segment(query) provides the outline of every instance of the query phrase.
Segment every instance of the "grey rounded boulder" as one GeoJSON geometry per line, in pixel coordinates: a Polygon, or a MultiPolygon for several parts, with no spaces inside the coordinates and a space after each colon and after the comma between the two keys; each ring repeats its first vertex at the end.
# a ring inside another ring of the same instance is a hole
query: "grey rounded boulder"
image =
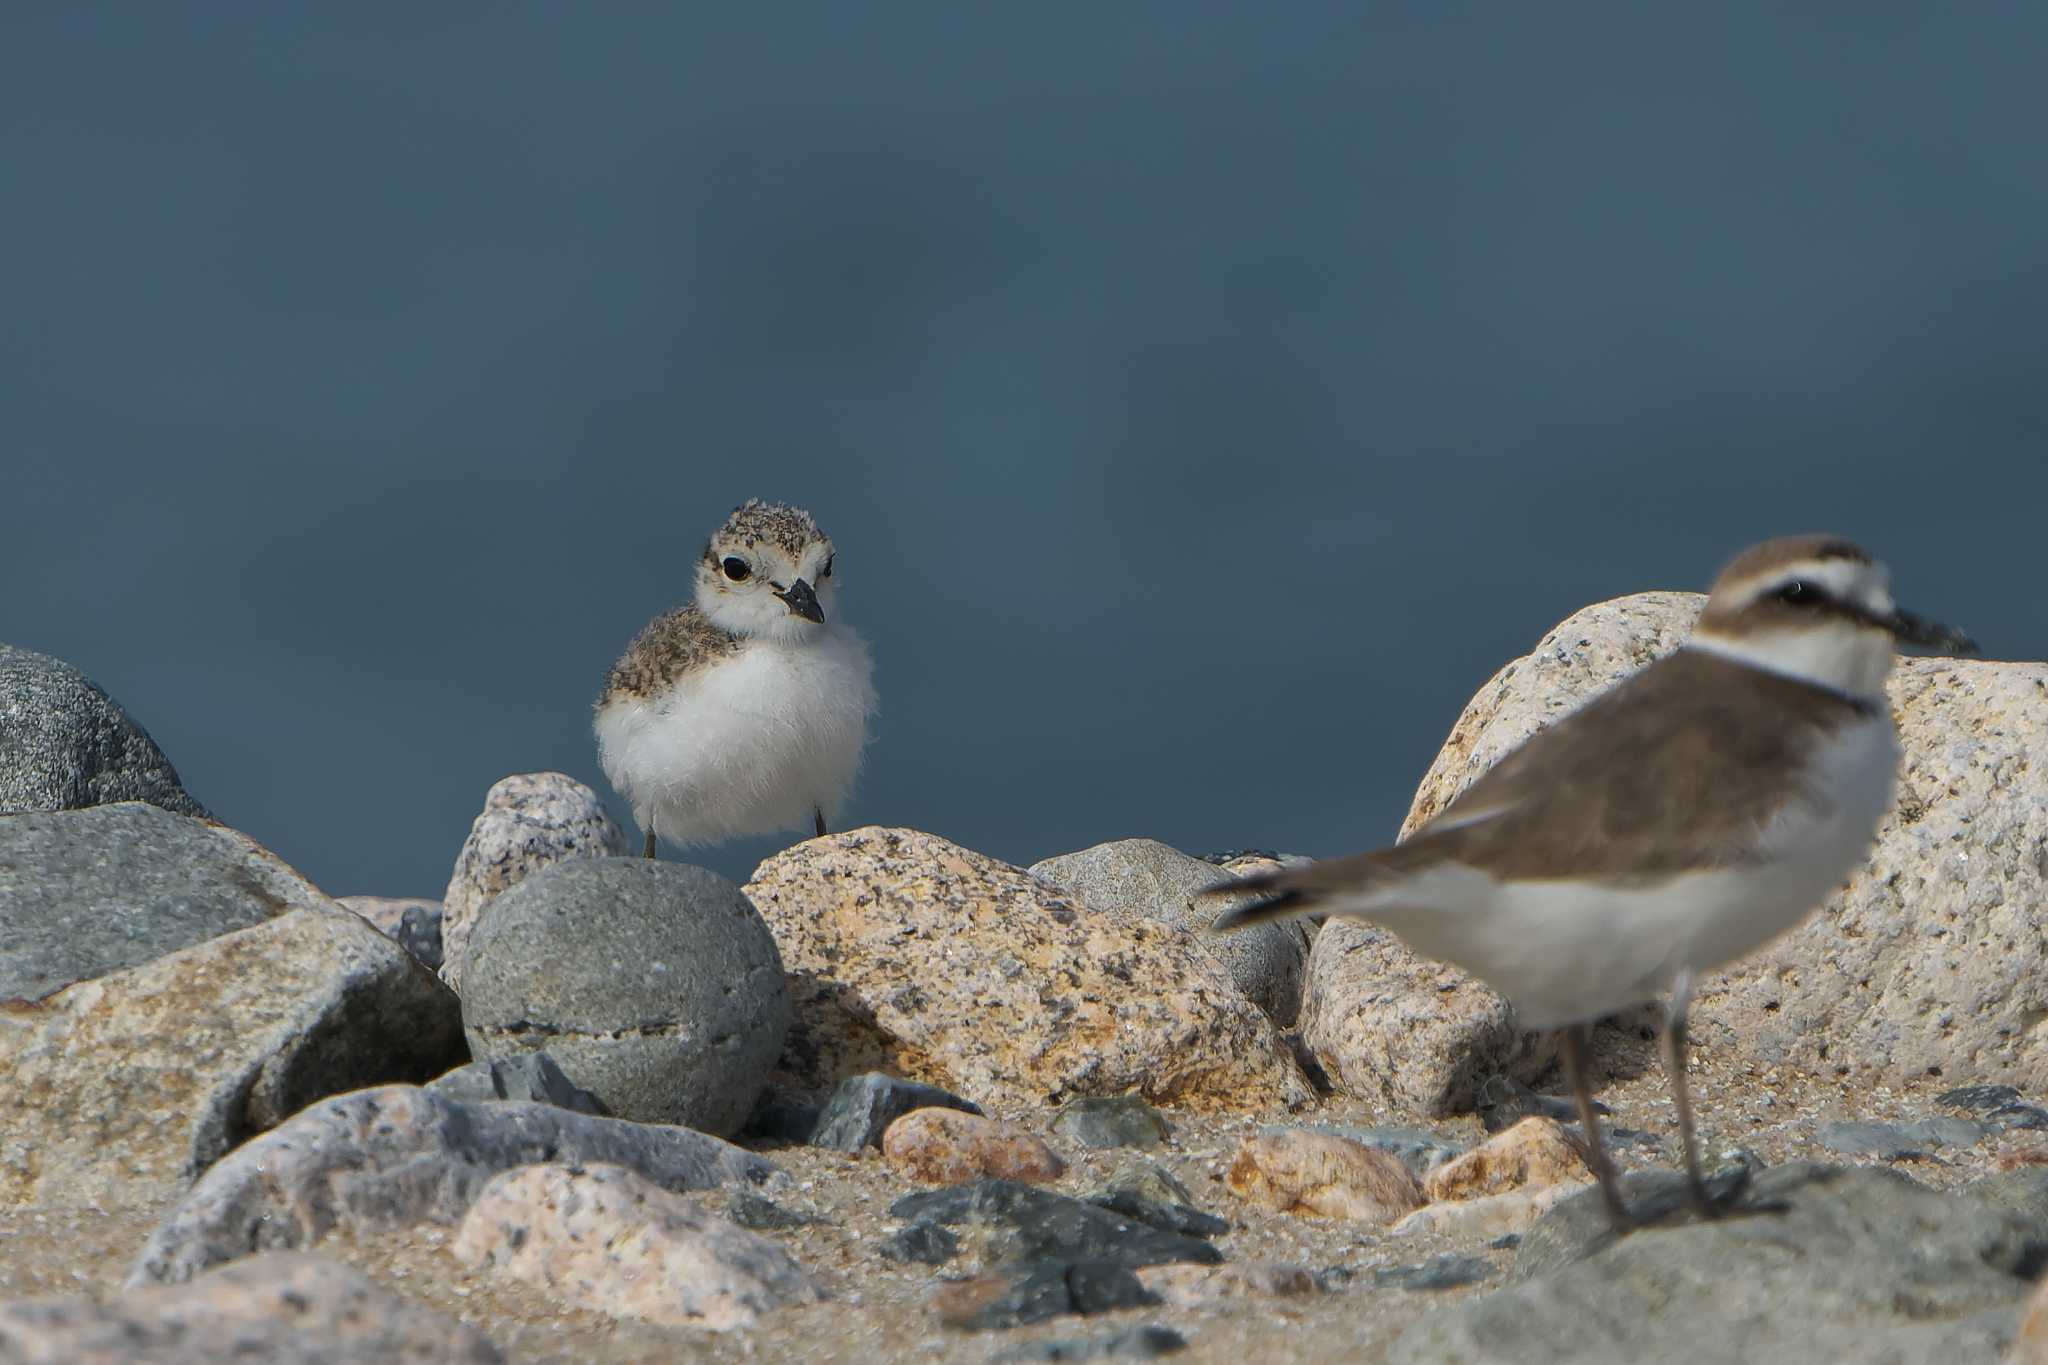
{"type": "Polygon", "coordinates": [[[1028,870],[1035,878],[1060,888],[1092,910],[1122,918],[1160,920],[1199,935],[1203,946],[1223,960],[1235,985],[1284,1029],[1294,1026],[1301,1004],[1309,941],[1301,921],[1272,921],[1225,936],[1212,937],[1202,933],[1218,914],[1238,903],[1235,899],[1195,902],[1195,892],[1231,878],[1225,870],[1150,839],[1125,839],[1040,861],[1028,870]]]}
{"type": "Polygon", "coordinates": [[[462,994],[463,1021],[473,1054],[486,1062],[545,1049],[574,1084],[592,1093],[616,1116],[646,1122],[678,1124],[721,1136],[736,1131],[748,1116],[782,1048],[792,1018],[790,997],[774,940],[756,909],[733,883],[703,868],[634,857],[559,862],[522,880],[492,900],[470,940],[462,994]]]}
{"type": "Polygon", "coordinates": [[[174,767],[149,735],[109,695],[74,667],[50,656],[0,643],[0,814],[72,810],[122,802],[144,802],[181,815],[210,819],[208,812],[185,791],[174,767]]]}

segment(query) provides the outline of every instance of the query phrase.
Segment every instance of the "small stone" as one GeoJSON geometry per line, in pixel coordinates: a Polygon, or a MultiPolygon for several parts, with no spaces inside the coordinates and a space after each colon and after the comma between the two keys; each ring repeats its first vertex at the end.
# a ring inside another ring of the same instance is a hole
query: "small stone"
{"type": "Polygon", "coordinates": [[[0,1304],[0,1358],[25,1365],[210,1365],[231,1360],[295,1365],[380,1365],[400,1361],[499,1365],[505,1357],[477,1330],[386,1290],[348,1266],[308,1253],[267,1251],[177,1285],[135,1289],[103,1303],[87,1299],[38,1299],[0,1304]]]}
{"type": "Polygon", "coordinates": [[[1030,1362],[1063,1362],[1114,1359],[1143,1359],[1158,1358],[1183,1350],[1187,1344],[1186,1338],[1174,1330],[1158,1325],[1142,1325],[1098,1337],[1081,1339],[1054,1339],[1023,1344],[998,1353],[990,1358],[992,1365],[1018,1365],[1030,1362]]]}
{"type": "Polygon", "coordinates": [[[932,1301],[944,1325],[965,1330],[1003,1329],[1070,1314],[1086,1315],[1131,1307],[1156,1305],[1160,1300],[1146,1289],[1129,1267],[1113,1261],[1087,1260],[1079,1261],[1038,1261],[944,1287],[932,1301]]]}
{"type": "Polygon", "coordinates": [[[1465,1200],[1557,1184],[1582,1182],[1591,1174],[1578,1149],[1555,1119],[1531,1116],[1473,1149],[1434,1168],[1424,1180],[1424,1192],[1432,1201],[1465,1200]]]}
{"type": "MultiPolygon", "coordinates": [[[[1397,1158],[1420,1180],[1433,1168],[1465,1152],[1466,1146],[1443,1138],[1427,1129],[1401,1126],[1369,1126],[1312,1124],[1300,1126],[1300,1130],[1328,1134],[1387,1152],[1397,1158]]],[[[1271,1135],[1294,1130],[1284,1126],[1272,1125],[1262,1128],[1262,1134],[1271,1135]]]]}
{"type": "Polygon", "coordinates": [[[472,1054],[492,1060],[545,1049],[575,1084],[591,1092],[613,1114],[636,1121],[679,1124],[722,1136],[735,1131],[749,1115],[782,1046],[790,1018],[790,1000],[775,943],[752,905],[733,883],[701,867],[641,858],[575,858],[536,871],[492,900],[468,947],[461,1006],[472,1054]]]}
{"type": "Polygon", "coordinates": [[[1992,1111],[1986,1116],[1995,1128],[2004,1130],[2039,1130],[2048,1129],[2048,1111],[2033,1105],[2016,1103],[2002,1106],[1992,1111]]]}
{"type": "Polygon", "coordinates": [[[806,1140],[810,1145],[847,1152],[858,1152],[871,1147],[880,1148],[884,1132],[892,1122],[915,1109],[948,1108],[979,1115],[982,1108],[943,1089],[874,1071],[842,1079],[817,1117],[814,1130],[806,1140]]]}
{"type": "Polygon", "coordinates": [[[1064,1195],[1008,1181],[990,1180],[906,1196],[890,1206],[891,1216],[910,1221],[966,1227],[975,1233],[975,1246],[984,1264],[1045,1261],[1113,1261],[1134,1267],[1183,1261],[1213,1265],[1222,1262],[1221,1252],[1206,1240],[1159,1229],[1064,1195]]]}
{"type": "Polygon", "coordinates": [[[959,1253],[961,1245],[959,1238],[945,1227],[929,1223],[912,1223],[898,1230],[883,1241],[877,1248],[879,1254],[890,1261],[936,1266],[951,1260],[959,1253]]]}
{"type": "Polygon", "coordinates": [[[1087,1148],[1102,1149],[1125,1147],[1143,1149],[1162,1145],[1171,1138],[1171,1127],[1159,1112],[1139,1097],[1127,1096],[1084,1096],[1069,1102],[1056,1113],[1051,1124],[1054,1133],[1087,1148]]]}
{"type": "MultiPolygon", "coordinates": [[[[1229,874],[1207,860],[1194,858],[1150,839],[1125,839],[1044,860],[1027,869],[1032,875],[1064,891],[1093,912],[1129,919],[1155,921],[1200,934],[1221,914],[1250,898],[1242,895],[1197,901],[1196,893],[1230,879],[1229,874]]],[[[1300,1009],[1309,941],[1300,922],[1271,921],[1207,941],[1207,946],[1223,960],[1239,990],[1283,1028],[1293,1028],[1300,1009]]]]}
{"type": "Polygon", "coordinates": [[[562,860],[617,857],[628,851],[626,837],[592,789],[562,773],[545,772],[505,777],[492,786],[455,861],[442,904],[443,978],[459,991],[466,968],[466,947],[490,901],[523,879],[562,860]]]}
{"type": "Polygon", "coordinates": [[[362,1230],[460,1222],[480,1189],[494,1173],[546,1160],[627,1165],[666,1189],[769,1188],[789,1181],[770,1161],[696,1131],[587,1116],[548,1105],[511,1102],[468,1105],[410,1086],[354,1091],[311,1106],[270,1132],[245,1143],[210,1168],[160,1223],[138,1258],[127,1283],[177,1282],[257,1249],[309,1247],[337,1228],[362,1230]]]}
{"type": "Polygon", "coordinates": [[[347,896],[336,898],[338,904],[367,920],[379,931],[395,941],[430,971],[438,971],[443,962],[442,905],[438,900],[375,897],[371,896],[347,896]]]}
{"type": "Polygon", "coordinates": [[[1491,1238],[1516,1237],[1560,1202],[1588,1187],[1585,1183],[1558,1183],[1531,1189],[1520,1189],[1483,1197],[1431,1203],[1401,1218],[1390,1228],[1394,1235],[1434,1235],[1461,1242],[1491,1238]]]}
{"type": "Polygon", "coordinates": [[[1125,1195],[1148,1203],[1195,1205],[1195,1200],[1187,1187],[1165,1166],[1157,1161],[1135,1157],[1126,1160],[1114,1171],[1105,1184],[1102,1193],[1125,1195]]]}
{"type": "Polygon", "coordinates": [[[178,815],[210,820],[208,812],[185,791],[175,769],[145,730],[104,691],[74,667],[58,659],[15,646],[0,644],[0,815],[71,810],[140,801],[178,815]]]}
{"type": "Polygon", "coordinates": [[[2022,1093],[2011,1085],[1974,1085],[1950,1089],[1936,1096],[1936,1103],[1943,1106],[1973,1112],[1992,1110],[2019,1102],[2022,1093]]]}
{"type": "Polygon", "coordinates": [[[1324,1292],[1323,1282],[1311,1271],[1300,1265],[1271,1261],[1235,1261],[1217,1266],[1174,1264],[1146,1267],[1137,1273],[1142,1283],[1170,1306],[1184,1308],[1203,1306],[1230,1299],[1291,1297],[1324,1292]]]}
{"type": "Polygon", "coordinates": [[[1423,1204],[1422,1191],[1412,1173],[1393,1155],[1346,1139],[1301,1129],[1245,1138],[1229,1170],[1226,1182],[1235,1193],[1267,1209],[1304,1215],[1388,1222],[1423,1204]]]}
{"type": "Polygon", "coordinates": [[[829,1220],[787,1208],[748,1190],[736,1190],[727,1197],[725,1216],[740,1227],[759,1232],[786,1231],[801,1227],[823,1224],[829,1220]]]}
{"type": "Polygon", "coordinates": [[[1446,1253],[1420,1264],[1375,1268],[1372,1275],[1374,1287],[1424,1291],[1435,1291],[1463,1286],[1489,1278],[1493,1273],[1492,1266],[1483,1259],[1446,1253]]]}
{"type": "Polygon", "coordinates": [[[957,1184],[983,1177],[1037,1184],[1059,1178],[1066,1170],[1064,1161],[1039,1138],[1013,1124],[948,1108],[917,1109],[893,1122],[882,1137],[883,1156],[912,1179],[941,1184],[957,1184]]]}
{"type": "Polygon", "coordinates": [[[491,1179],[468,1212],[450,1248],[457,1259],[531,1283],[574,1306],[619,1317],[723,1331],[750,1326],[775,1309],[821,1301],[825,1292],[777,1244],[706,1212],[697,1201],[671,1192],[619,1166],[544,1164],[516,1168],[491,1179]]]}
{"type": "Polygon", "coordinates": [[[1158,1203],[1141,1197],[1130,1191],[1110,1191],[1088,1197],[1089,1202],[1112,1212],[1167,1231],[1206,1238],[1212,1238],[1231,1230],[1227,1221],[1180,1202],[1158,1203]]]}
{"type": "Polygon", "coordinates": [[[1844,1121],[1825,1124],[1817,1132],[1817,1141],[1830,1150],[1846,1154],[1877,1156],[1889,1160],[1918,1158],[1935,1147],[1973,1145],[1991,1131],[1987,1125],[1970,1120],[1941,1116],[1909,1123],[1887,1123],[1864,1121],[1844,1121]]]}
{"type": "Polygon", "coordinates": [[[486,1102],[504,1100],[540,1102],[587,1114],[602,1115],[606,1112],[596,1097],[572,1084],[545,1051],[483,1062],[473,1062],[436,1078],[424,1088],[464,1102],[486,1102]]]}

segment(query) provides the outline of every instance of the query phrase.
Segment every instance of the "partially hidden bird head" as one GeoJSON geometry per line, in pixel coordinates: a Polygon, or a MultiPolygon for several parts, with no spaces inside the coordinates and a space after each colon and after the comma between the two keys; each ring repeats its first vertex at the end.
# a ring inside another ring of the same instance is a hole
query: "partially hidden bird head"
{"type": "Polygon", "coordinates": [[[695,603],[712,623],[737,635],[798,642],[813,638],[833,620],[837,589],[833,544],[807,510],[753,498],[739,506],[709,539],[695,573],[695,603]]]}

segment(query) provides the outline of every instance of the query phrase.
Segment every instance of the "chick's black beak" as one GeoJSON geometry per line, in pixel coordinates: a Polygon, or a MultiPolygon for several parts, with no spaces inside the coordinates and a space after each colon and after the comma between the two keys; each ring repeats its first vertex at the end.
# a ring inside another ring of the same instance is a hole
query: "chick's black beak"
{"type": "Polygon", "coordinates": [[[1901,643],[1937,651],[1948,656],[1974,655],[1981,652],[1975,641],[1960,630],[1934,622],[1901,609],[1896,609],[1880,623],[1901,643]]]}
{"type": "Polygon", "coordinates": [[[774,595],[785,603],[790,613],[817,624],[824,624],[825,618],[812,586],[805,579],[797,578],[787,590],[776,591],[774,595]]]}

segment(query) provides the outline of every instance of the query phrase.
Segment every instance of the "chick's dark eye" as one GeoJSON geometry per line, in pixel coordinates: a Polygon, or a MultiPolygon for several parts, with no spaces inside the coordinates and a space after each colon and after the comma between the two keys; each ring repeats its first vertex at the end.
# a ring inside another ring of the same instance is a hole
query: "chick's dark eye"
{"type": "Polygon", "coordinates": [[[736,556],[729,556],[724,559],[721,566],[726,578],[737,583],[746,580],[750,574],[750,568],[746,561],[736,556]]]}
{"type": "Polygon", "coordinates": [[[1794,580],[1781,587],[1776,595],[1781,600],[1789,604],[1801,605],[1813,601],[1817,595],[1804,581],[1794,580]]]}
{"type": "Polygon", "coordinates": [[[834,557],[829,557],[819,572],[818,577],[821,581],[831,576],[834,562],[834,557]]]}

